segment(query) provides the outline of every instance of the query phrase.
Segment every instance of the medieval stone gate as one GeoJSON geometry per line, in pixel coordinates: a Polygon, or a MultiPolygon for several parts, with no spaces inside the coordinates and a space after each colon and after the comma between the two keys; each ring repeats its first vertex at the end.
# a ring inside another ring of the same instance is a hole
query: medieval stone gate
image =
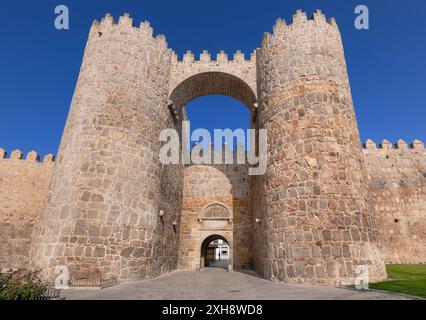
{"type": "MultiPolygon", "coordinates": [[[[136,28],[128,15],[121,16],[117,24],[109,14],[91,28],[77,85],[44,205],[32,233],[30,265],[42,269],[47,277],[53,278],[55,266],[66,265],[73,279],[84,279],[100,275],[103,279],[116,278],[124,280],[154,277],[178,268],[199,269],[203,241],[214,234],[223,238],[231,245],[231,268],[253,268],[267,279],[304,283],[329,284],[354,283],[357,265],[367,266],[371,282],[385,277],[383,251],[387,245],[379,242],[373,206],[383,196],[372,192],[370,180],[381,175],[369,175],[366,166],[377,156],[363,155],[352,101],[340,33],[334,19],[328,20],[317,10],[309,20],[304,12],[298,11],[289,25],[279,18],[270,33],[265,33],[260,46],[247,58],[239,51],[230,58],[223,51],[214,59],[205,51],[197,59],[188,51],[180,61],[161,35],[154,37],[149,23],[143,22],[136,28]],[[159,162],[160,132],[167,128],[179,128],[185,116],[185,105],[194,98],[211,94],[221,94],[238,99],[251,111],[251,128],[268,130],[268,162],[266,174],[262,176],[248,176],[246,165],[164,165],[159,162]]],[[[423,144],[417,143],[398,157],[411,157],[416,166],[409,169],[423,182],[417,163],[424,155],[423,144]]],[[[425,258],[424,245],[417,249],[421,261],[425,258]]],[[[424,209],[424,197],[417,202],[418,213],[424,209]]]]}
{"type": "Polygon", "coordinates": [[[46,271],[58,263],[68,265],[74,277],[87,277],[96,269],[101,271],[103,277],[117,276],[121,279],[153,277],[187,263],[183,257],[194,253],[183,249],[186,243],[199,242],[191,227],[189,208],[200,208],[219,201],[233,210],[233,223],[244,230],[234,232],[231,242],[240,241],[246,250],[237,254],[235,264],[253,263],[255,269],[266,277],[289,281],[330,282],[354,279],[354,265],[362,262],[371,266],[371,277],[382,278],[385,274],[383,260],[378,256],[373,222],[367,201],[366,177],[339,32],[334,20],[328,21],[318,10],[310,21],[301,10],[294,17],[291,26],[278,19],[272,34],[265,34],[260,47],[248,60],[238,51],[230,61],[222,51],[213,62],[208,52],[202,53],[198,61],[188,52],[180,62],[168,47],[164,35],[152,37],[152,29],[146,21],[136,28],[128,15],[122,16],[116,25],[112,16],[107,16],[99,23],[95,22],[90,33],[78,82],[58,157],[58,165],[53,175],[51,189],[35,243],[34,263],[46,271]],[[238,99],[254,113],[252,127],[268,129],[268,167],[266,175],[252,179],[243,192],[234,185],[224,194],[208,187],[215,175],[207,176],[205,189],[185,192],[198,177],[191,170],[215,170],[162,165],[158,160],[159,134],[162,129],[178,127],[188,101],[205,94],[224,94],[238,99]],[[237,217],[236,208],[246,212],[237,217]],[[166,213],[159,218],[159,209],[166,213]],[[253,223],[254,218],[260,220],[260,224],[253,223]],[[357,225],[355,218],[363,222],[357,225]]]}

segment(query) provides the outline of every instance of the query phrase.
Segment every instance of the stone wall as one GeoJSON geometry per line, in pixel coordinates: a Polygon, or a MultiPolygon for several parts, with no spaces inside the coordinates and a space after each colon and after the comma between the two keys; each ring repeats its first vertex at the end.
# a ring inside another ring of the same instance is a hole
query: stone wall
{"type": "Polygon", "coordinates": [[[228,242],[231,248],[231,254],[233,261],[233,268],[238,269],[249,268],[252,264],[252,250],[251,217],[248,176],[248,169],[246,165],[192,165],[185,168],[183,201],[181,221],[178,268],[197,270],[200,266],[200,249],[204,240],[212,235],[218,235],[224,237],[228,242]],[[207,219],[211,212],[220,212],[223,219],[215,223],[207,219]],[[228,211],[228,217],[223,213],[228,211]]]}
{"type": "Polygon", "coordinates": [[[374,205],[374,213],[379,234],[378,240],[380,248],[384,254],[386,263],[426,263],[426,153],[423,143],[415,140],[410,147],[402,139],[393,146],[389,141],[384,140],[377,149],[375,143],[370,140],[364,144],[363,150],[368,173],[368,177],[374,205]]]}
{"type": "MultiPolygon", "coordinates": [[[[163,35],[153,36],[153,31],[148,22],[142,22],[138,27],[134,27],[132,18],[125,13],[116,23],[111,15],[93,23],[85,51],[80,73],[59,151],[46,207],[41,216],[41,222],[34,242],[33,265],[43,270],[46,277],[52,279],[55,265],[66,265],[71,273],[71,281],[82,279],[113,278],[124,280],[154,277],[175,267],[166,256],[171,251],[177,251],[178,237],[159,232],[161,227],[158,215],[160,204],[174,215],[179,215],[181,202],[178,195],[171,197],[161,195],[174,192],[179,182],[179,174],[175,175],[176,180],[169,185],[170,179],[159,161],[160,142],[158,137],[162,129],[175,127],[175,118],[167,107],[168,92],[172,54],[163,35]]],[[[172,232],[168,225],[164,232],[172,232]]]]}
{"type": "Polygon", "coordinates": [[[268,167],[265,175],[256,179],[253,191],[256,197],[253,201],[261,204],[254,213],[254,218],[260,219],[259,231],[254,232],[257,257],[255,261],[256,270],[266,278],[288,282],[338,285],[354,283],[358,264],[367,266],[371,282],[386,278],[384,262],[377,247],[377,235],[368,197],[368,188],[359,135],[350,89],[342,41],[338,27],[334,19],[328,21],[320,11],[316,11],[310,20],[303,11],[298,11],[289,25],[279,18],[273,29],[273,34],[265,34],[257,55],[258,88],[259,104],[258,127],[267,129],[268,139],[268,167]]]}
{"type": "Polygon", "coordinates": [[[159,271],[161,274],[177,269],[178,257],[178,249],[181,217],[183,196],[183,178],[184,168],[180,165],[165,165],[161,171],[161,179],[160,200],[158,212],[159,213],[157,227],[154,234],[156,240],[154,244],[155,256],[159,256],[159,271]],[[163,214],[160,218],[160,210],[163,214]]]}
{"type": "Polygon", "coordinates": [[[24,161],[22,154],[19,150],[13,151],[8,159],[4,150],[0,148],[0,269],[7,269],[11,268],[16,269],[27,268],[29,264],[29,255],[32,239],[33,226],[39,218],[44,203],[46,198],[54,163],[52,155],[47,155],[41,163],[39,160],[39,155],[35,152],[28,153],[24,161]]]}

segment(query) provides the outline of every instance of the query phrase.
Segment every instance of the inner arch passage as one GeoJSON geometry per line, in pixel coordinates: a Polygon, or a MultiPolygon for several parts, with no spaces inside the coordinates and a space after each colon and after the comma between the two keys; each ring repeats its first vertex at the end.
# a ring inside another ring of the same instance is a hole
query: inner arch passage
{"type": "Polygon", "coordinates": [[[230,74],[219,72],[205,72],[189,77],[179,84],[172,92],[170,96],[170,99],[177,108],[182,108],[189,102],[197,97],[209,95],[223,95],[235,98],[252,110],[256,102],[256,98],[255,94],[248,84],[236,76],[230,74]]]}

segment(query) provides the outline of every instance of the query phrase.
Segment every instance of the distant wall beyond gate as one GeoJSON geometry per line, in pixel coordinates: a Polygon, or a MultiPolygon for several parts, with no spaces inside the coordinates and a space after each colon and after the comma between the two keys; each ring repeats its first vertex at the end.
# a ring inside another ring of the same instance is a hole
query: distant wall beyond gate
{"type": "Polygon", "coordinates": [[[46,156],[43,162],[39,162],[39,157],[37,153],[33,152],[28,153],[24,161],[22,153],[18,150],[13,151],[9,158],[5,158],[6,154],[4,150],[0,148],[0,269],[7,269],[11,268],[16,269],[27,268],[29,263],[29,255],[32,238],[33,228],[39,218],[47,193],[53,168],[53,155],[46,156]]]}
{"type": "Polygon", "coordinates": [[[370,141],[366,142],[364,152],[371,192],[371,196],[374,204],[374,215],[379,233],[378,244],[384,255],[385,263],[426,263],[426,153],[423,143],[415,141],[409,146],[403,141],[398,141],[394,146],[389,142],[385,140],[377,148],[374,142],[370,141]]]}

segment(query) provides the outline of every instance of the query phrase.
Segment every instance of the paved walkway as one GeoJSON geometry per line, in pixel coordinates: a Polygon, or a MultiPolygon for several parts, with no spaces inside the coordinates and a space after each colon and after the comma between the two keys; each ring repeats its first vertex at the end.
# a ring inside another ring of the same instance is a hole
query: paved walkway
{"type": "Polygon", "coordinates": [[[226,300],[231,299],[238,300],[242,299],[259,300],[267,299],[276,300],[288,300],[301,299],[306,300],[319,299],[332,300],[336,299],[343,300],[379,300],[408,299],[402,296],[379,292],[363,292],[349,289],[302,285],[291,285],[273,282],[257,277],[254,273],[250,274],[235,272],[228,272],[224,269],[214,268],[206,268],[204,272],[188,271],[177,271],[155,279],[123,283],[116,286],[99,290],[62,290],[63,296],[67,299],[91,300],[96,299],[120,299],[131,300],[138,299],[145,300],[149,299],[194,300],[200,299],[207,300],[226,300]]]}
{"type": "Polygon", "coordinates": [[[219,268],[227,270],[228,266],[229,259],[222,259],[222,260],[210,261],[209,263],[209,267],[214,268],[219,268]]]}

